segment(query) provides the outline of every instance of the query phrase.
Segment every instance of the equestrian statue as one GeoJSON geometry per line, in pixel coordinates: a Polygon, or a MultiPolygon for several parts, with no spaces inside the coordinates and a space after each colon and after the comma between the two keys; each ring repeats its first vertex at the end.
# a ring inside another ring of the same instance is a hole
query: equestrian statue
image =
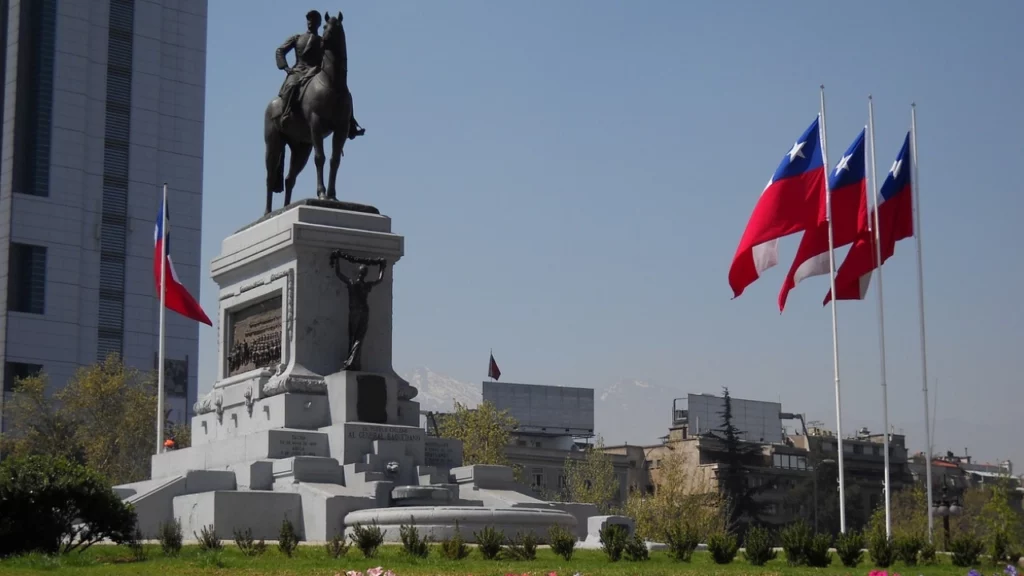
{"type": "Polygon", "coordinates": [[[266,213],[271,212],[273,193],[285,192],[284,204],[289,206],[297,176],[304,169],[312,150],[317,172],[317,197],[336,200],[336,177],[346,141],[366,133],[354,119],[352,99],[347,83],[347,46],[341,11],[333,18],[326,11],[323,15],[323,37],[318,34],[322,17],[316,10],[306,13],[307,31],[288,39],[276,52],[277,67],[287,74],[278,96],[271,100],[265,111],[264,128],[266,151],[267,185],[266,213]],[[328,186],[324,186],[323,169],[325,161],[324,138],[333,134],[328,186]],[[288,174],[284,174],[285,147],[288,147],[290,159],[288,174]],[[295,64],[289,67],[286,56],[291,51],[295,51],[295,64]]]}

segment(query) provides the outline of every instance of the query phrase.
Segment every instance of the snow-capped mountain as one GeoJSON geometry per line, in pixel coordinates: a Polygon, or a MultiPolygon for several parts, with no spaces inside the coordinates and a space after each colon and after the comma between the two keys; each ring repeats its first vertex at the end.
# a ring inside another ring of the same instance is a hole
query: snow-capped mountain
{"type": "Polygon", "coordinates": [[[672,391],[648,381],[637,379],[622,379],[604,388],[595,390],[595,432],[602,436],[606,444],[656,444],[658,438],[667,435],[671,420],[672,391]]]}
{"type": "Polygon", "coordinates": [[[454,401],[470,406],[477,406],[482,400],[482,385],[478,383],[468,383],[437,373],[426,367],[419,367],[411,372],[400,374],[404,379],[419,390],[415,400],[419,402],[422,411],[429,411],[450,412],[454,410],[454,401]]]}

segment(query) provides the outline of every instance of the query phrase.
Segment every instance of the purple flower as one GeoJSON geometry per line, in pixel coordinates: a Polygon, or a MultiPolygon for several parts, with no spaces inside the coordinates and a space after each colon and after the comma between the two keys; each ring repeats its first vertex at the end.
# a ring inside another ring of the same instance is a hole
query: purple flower
{"type": "Polygon", "coordinates": [[[1007,566],[1004,571],[1004,575],[1005,574],[1008,576],[1018,576],[1018,571],[1016,567],[1012,565],[1007,565],[1007,566]]]}
{"type": "Polygon", "coordinates": [[[977,570],[971,569],[973,570],[969,571],[967,576],[983,576],[977,570]]]}

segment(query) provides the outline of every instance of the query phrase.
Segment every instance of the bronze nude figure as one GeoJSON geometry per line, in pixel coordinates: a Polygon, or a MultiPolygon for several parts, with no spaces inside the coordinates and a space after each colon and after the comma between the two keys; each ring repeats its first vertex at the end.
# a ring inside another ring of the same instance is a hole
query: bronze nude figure
{"type": "Polygon", "coordinates": [[[339,250],[331,252],[330,262],[336,276],[347,286],[349,303],[348,321],[349,353],[341,369],[357,371],[361,369],[360,356],[361,348],[368,328],[369,312],[368,297],[373,287],[381,282],[385,273],[387,262],[384,258],[378,258],[373,260],[354,257],[339,250]],[[360,265],[354,278],[347,277],[341,270],[340,262],[343,259],[360,265]],[[366,280],[369,265],[379,265],[379,274],[375,280],[366,280]]]}

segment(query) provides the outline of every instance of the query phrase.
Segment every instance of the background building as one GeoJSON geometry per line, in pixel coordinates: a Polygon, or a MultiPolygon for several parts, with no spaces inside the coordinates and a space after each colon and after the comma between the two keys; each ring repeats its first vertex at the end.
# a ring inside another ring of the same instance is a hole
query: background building
{"type": "MultiPolygon", "coordinates": [[[[3,397],[7,397],[16,378],[44,370],[55,387],[62,386],[78,367],[95,363],[113,352],[121,354],[128,365],[149,371],[156,368],[158,309],[153,277],[153,233],[162,182],[171,188],[170,210],[173,258],[181,280],[197,297],[199,288],[206,61],[207,0],[0,0],[0,73],[4,79],[0,156],[0,298],[0,357],[4,366],[3,397]]],[[[197,393],[198,324],[169,312],[167,316],[167,389],[172,420],[184,419],[197,393]]]]}

